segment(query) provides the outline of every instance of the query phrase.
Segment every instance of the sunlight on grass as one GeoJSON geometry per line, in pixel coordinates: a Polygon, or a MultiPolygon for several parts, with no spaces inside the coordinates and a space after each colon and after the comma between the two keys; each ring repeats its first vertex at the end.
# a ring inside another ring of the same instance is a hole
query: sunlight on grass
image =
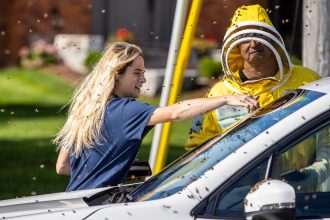
{"type": "Polygon", "coordinates": [[[57,157],[56,146],[51,143],[51,141],[62,126],[66,118],[66,110],[60,110],[71,99],[72,88],[56,76],[45,73],[41,70],[36,69],[32,70],[17,68],[0,69],[0,160],[2,161],[0,169],[0,199],[12,198],[19,196],[29,196],[33,192],[39,194],[63,191],[68,182],[68,177],[64,177],[58,176],[55,172],[55,164],[57,157]]]}
{"type": "Polygon", "coordinates": [[[9,139],[21,140],[28,139],[41,138],[45,138],[54,137],[58,131],[60,127],[62,127],[66,118],[64,117],[44,117],[40,118],[27,118],[8,121],[7,123],[0,123],[0,139],[4,140],[9,139]]]}
{"type": "Polygon", "coordinates": [[[46,105],[63,105],[68,102],[71,96],[72,91],[71,87],[62,81],[56,76],[43,73],[41,70],[35,70],[23,69],[11,68],[9,69],[4,69],[0,70],[0,105],[17,104],[23,104],[38,103],[46,105]]]}

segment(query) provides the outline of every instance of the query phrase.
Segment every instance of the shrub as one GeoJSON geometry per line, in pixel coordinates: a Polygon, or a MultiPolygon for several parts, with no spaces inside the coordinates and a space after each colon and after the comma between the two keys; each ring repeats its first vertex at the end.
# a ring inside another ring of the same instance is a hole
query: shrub
{"type": "Polygon", "coordinates": [[[137,44],[136,38],[133,32],[125,28],[118,28],[115,35],[111,35],[107,41],[111,43],[120,41],[125,42],[136,44],[137,44]]]}
{"type": "Polygon", "coordinates": [[[222,69],[221,62],[219,62],[210,57],[202,57],[199,62],[198,67],[199,72],[201,76],[210,77],[220,77],[223,73],[222,69]]]}
{"type": "Polygon", "coordinates": [[[91,71],[96,64],[99,60],[101,57],[101,53],[96,51],[91,51],[87,56],[84,62],[85,67],[89,70],[87,71],[91,71]]]}
{"type": "Polygon", "coordinates": [[[291,56],[290,58],[292,63],[295,65],[302,65],[302,64],[301,60],[297,57],[295,56],[291,56]]]}
{"type": "Polygon", "coordinates": [[[204,34],[200,36],[202,37],[196,38],[195,37],[192,43],[192,46],[196,51],[199,57],[207,56],[210,52],[212,50],[217,48],[219,46],[215,37],[209,34],[204,34]]]}
{"type": "Polygon", "coordinates": [[[30,47],[25,46],[21,48],[20,49],[19,51],[20,65],[27,68],[34,68],[48,65],[58,63],[59,59],[58,58],[57,49],[52,45],[41,39],[40,39],[33,43],[32,43],[30,47]]]}

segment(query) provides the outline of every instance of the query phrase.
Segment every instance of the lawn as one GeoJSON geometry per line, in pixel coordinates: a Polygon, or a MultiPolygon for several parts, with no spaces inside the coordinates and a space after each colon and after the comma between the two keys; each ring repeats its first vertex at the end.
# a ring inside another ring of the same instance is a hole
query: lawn
{"type": "MultiPolygon", "coordinates": [[[[66,117],[66,111],[65,104],[70,100],[73,89],[66,83],[56,76],[45,73],[41,70],[31,70],[14,68],[0,70],[0,159],[1,163],[0,170],[0,199],[10,198],[55,192],[64,191],[69,179],[55,174],[55,164],[57,157],[56,146],[51,143],[51,140],[65,121],[66,117]]],[[[190,122],[174,123],[170,140],[170,147],[168,159],[168,163],[172,161],[180,155],[184,153],[183,145],[187,139],[190,122]]],[[[144,140],[138,156],[139,160],[147,160],[149,156],[149,151],[152,140],[152,136],[153,132],[150,132],[144,140]]],[[[154,105],[158,105],[159,99],[155,98],[141,100],[154,105]]]]}

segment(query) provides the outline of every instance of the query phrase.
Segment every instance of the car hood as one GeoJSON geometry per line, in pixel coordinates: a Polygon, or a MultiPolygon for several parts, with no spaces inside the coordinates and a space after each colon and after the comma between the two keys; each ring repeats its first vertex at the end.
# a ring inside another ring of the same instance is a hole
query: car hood
{"type": "Polygon", "coordinates": [[[23,216],[29,215],[69,210],[72,210],[80,208],[88,207],[88,205],[84,202],[83,197],[87,197],[104,190],[109,189],[110,188],[98,188],[100,189],[85,190],[70,192],[66,192],[58,193],[22,198],[12,199],[0,201],[0,219],[23,216]]]}

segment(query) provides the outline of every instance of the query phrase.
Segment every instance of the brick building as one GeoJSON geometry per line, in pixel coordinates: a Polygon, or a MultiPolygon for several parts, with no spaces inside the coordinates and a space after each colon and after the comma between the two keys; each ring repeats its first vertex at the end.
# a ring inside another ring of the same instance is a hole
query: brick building
{"type": "Polygon", "coordinates": [[[91,0],[70,0],[66,1],[50,0],[2,0],[0,3],[0,30],[2,34],[0,36],[0,65],[11,64],[17,63],[18,50],[24,45],[28,45],[30,41],[39,36],[51,40],[56,34],[63,33],[88,34],[91,33],[91,23],[92,7],[91,0]]]}
{"type": "MultiPolygon", "coordinates": [[[[97,34],[101,35],[106,39],[111,35],[115,33],[118,28],[125,27],[134,33],[138,39],[142,47],[165,48],[165,52],[169,45],[175,9],[176,0],[64,0],[2,0],[0,3],[0,66],[16,64],[18,59],[18,51],[22,46],[27,45],[36,38],[41,37],[50,41],[53,39],[56,34],[97,34]]],[[[300,11],[299,1],[291,1],[284,4],[284,0],[239,0],[235,1],[225,0],[204,0],[197,30],[196,37],[202,36],[206,34],[211,35],[220,42],[230,22],[230,17],[238,6],[258,3],[269,9],[271,19],[276,27],[282,34],[287,44],[288,48],[293,48],[293,50],[299,57],[301,48],[300,37],[301,28],[299,20],[294,20],[293,17],[300,18],[300,11]]]]}

